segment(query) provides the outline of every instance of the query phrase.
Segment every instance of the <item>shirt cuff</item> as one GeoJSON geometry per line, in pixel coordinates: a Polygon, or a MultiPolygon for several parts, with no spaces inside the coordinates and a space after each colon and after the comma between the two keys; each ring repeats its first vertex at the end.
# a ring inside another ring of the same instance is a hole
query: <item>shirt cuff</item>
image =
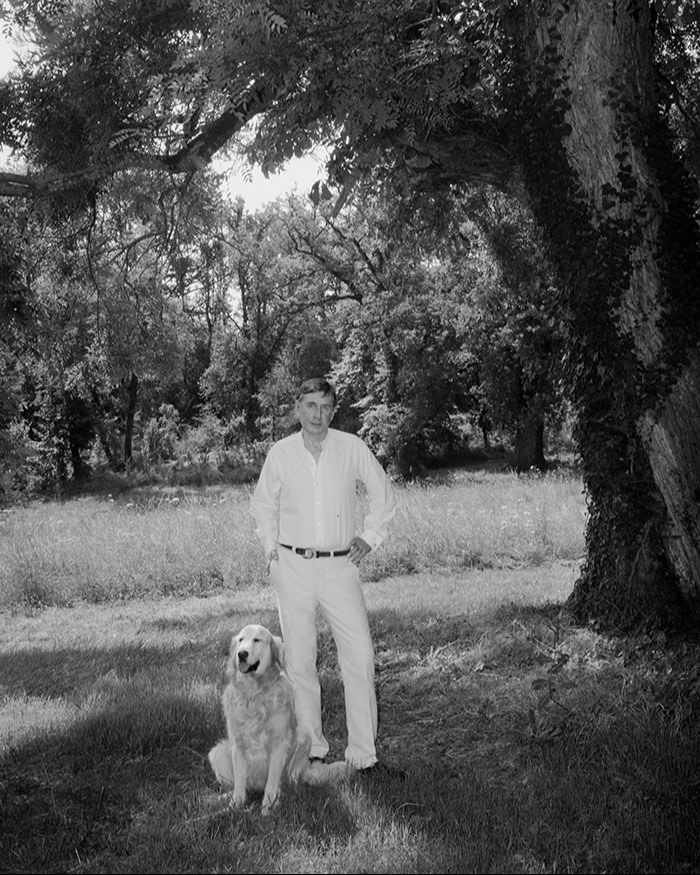
{"type": "Polygon", "coordinates": [[[277,550],[279,542],[266,538],[261,538],[261,543],[263,548],[265,552],[265,557],[269,556],[272,552],[277,550]]]}
{"type": "Polygon", "coordinates": [[[366,530],[358,536],[367,543],[371,548],[373,550],[379,547],[383,540],[376,532],[370,530],[366,530]]]}

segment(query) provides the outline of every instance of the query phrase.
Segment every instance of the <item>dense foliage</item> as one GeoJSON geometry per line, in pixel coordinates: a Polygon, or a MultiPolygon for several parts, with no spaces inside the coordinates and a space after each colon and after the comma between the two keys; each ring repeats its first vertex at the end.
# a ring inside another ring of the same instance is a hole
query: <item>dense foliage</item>
{"type": "MultiPolygon", "coordinates": [[[[8,408],[2,432],[9,449],[4,461],[4,487],[8,493],[57,488],[101,470],[153,470],[165,464],[181,469],[194,465],[245,469],[267,442],[281,436],[294,425],[291,407],[295,387],[310,374],[330,374],[340,390],[339,427],[361,432],[388,466],[401,476],[416,476],[424,466],[487,439],[494,424],[515,438],[520,398],[503,395],[499,379],[517,380],[524,371],[552,373],[548,348],[522,347],[506,315],[522,309],[515,288],[501,281],[485,237],[471,224],[469,259],[460,237],[450,246],[423,227],[397,237],[391,230],[395,216],[379,199],[368,199],[339,218],[295,196],[250,215],[240,203],[228,203],[214,187],[192,184],[174,209],[145,213],[148,190],[138,190],[137,203],[127,202],[128,187],[121,187],[87,228],[65,223],[75,242],[69,259],[69,242],[52,231],[43,250],[32,251],[34,268],[23,289],[24,314],[7,320],[13,329],[3,345],[10,364],[3,394],[8,408]],[[488,339],[496,331],[502,333],[497,346],[488,339]]],[[[556,382],[538,404],[539,421],[558,426],[556,382]]],[[[34,215],[27,224],[27,247],[16,263],[27,267],[30,241],[40,232],[34,215]]],[[[540,331],[554,335],[554,327],[544,321],[540,331]]],[[[525,302],[522,320],[532,307],[525,302]]]]}
{"type": "MultiPolygon", "coordinates": [[[[287,234],[294,251],[281,248],[280,267],[301,264],[300,251],[330,282],[333,313],[319,277],[272,281],[273,264],[236,249],[242,305],[240,339],[226,330],[215,306],[205,347],[211,357],[190,356],[220,412],[233,392],[246,434],[262,423],[263,405],[280,402],[273,378],[289,371],[302,337],[318,334],[340,381],[345,374],[366,434],[408,473],[416,470],[428,443],[448,444],[455,414],[485,406],[488,385],[501,387],[500,398],[488,411],[538,451],[543,411],[556,400],[551,386],[559,376],[541,364],[563,346],[591,510],[587,562],[575,599],[578,617],[623,627],[700,612],[700,316],[696,294],[700,256],[697,208],[699,24],[694,0],[619,3],[500,0],[391,0],[383,4],[346,0],[177,0],[96,4],[16,0],[13,23],[30,31],[37,43],[19,74],[4,84],[0,98],[0,133],[29,160],[25,173],[0,172],[0,194],[39,198],[47,216],[69,224],[75,215],[92,216],[91,243],[123,180],[131,180],[131,191],[152,191],[146,224],[157,223],[162,246],[140,245],[135,223],[115,228],[104,240],[118,239],[127,259],[104,262],[133,272],[138,263],[167,288],[169,269],[184,288],[193,271],[179,255],[193,222],[182,209],[211,158],[233,143],[268,171],[320,141],[329,149],[329,177],[313,191],[324,236],[287,234]],[[484,283],[473,284],[467,222],[477,226],[497,265],[499,291],[517,292],[515,308],[493,306],[484,283]],[[525,258],[514,226],[533,222],[534,258],[525,258]],[[367,192],[375,194],[381,220],[362,231],[367,192]],[[401,235],[382,232],[381,218],[410,231],[402,250],[401,235]],[[508,204],[507,221],[492,221],[500,197],[508,204]],[[217,370],[205,379],[213,351],[217,370]]],[[[146,318],[122,337],[127,423],[144,382],[153,341],[168,350],[174,295],[157,296],[146,275],[124,274],[112,287],[127,289],[131,310],[146,318]]],[[[213,293],[218,252],[210,242],[200,248],[199,288],[213,293]]],[[[78,383],[62,380],[69,399],[78,383]]],[[[267,434],[279,428],[267,413],[267,434]]]]}

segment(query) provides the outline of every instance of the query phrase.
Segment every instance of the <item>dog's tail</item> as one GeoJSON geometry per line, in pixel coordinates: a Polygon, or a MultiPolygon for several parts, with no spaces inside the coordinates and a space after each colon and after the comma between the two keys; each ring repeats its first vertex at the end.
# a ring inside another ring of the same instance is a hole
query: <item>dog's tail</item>
{"type": "Polygon", "coordinates": [[[215,747],[210,750],[208,757],[212,768],[219,783],[225,788],[231,788],[234,784],[234,777],[232,751],[231,745],[228,740],[221,740],[215,747]]]}
{"type": "Polygon", "coordinates": [[[288,777],[291,782],[296,783],[302,778],[309,766],[309,760],[311,745],[311,737],[307,734],[297,729],[297,740],[295,748],[288,763],[287,772],[288,777]]]}

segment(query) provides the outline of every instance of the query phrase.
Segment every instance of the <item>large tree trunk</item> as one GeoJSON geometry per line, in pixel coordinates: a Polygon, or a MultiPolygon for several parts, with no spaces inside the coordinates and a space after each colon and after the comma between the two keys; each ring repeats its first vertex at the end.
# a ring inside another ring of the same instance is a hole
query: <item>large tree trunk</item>
{"type": "Polygon", "coordinates": [[[526,11],[517,22],[524,50],[516,75],[521,83],[521,141],[526,188],[539,219],[548,232],[566,293],[564,304],[570,314],[572,342],[572,379],[578,412],[578,435],[590,510],[585,568],[569,603],[577,618],[626,629],[683,616],[700,620],[700,314],[697,299],[700,245],[690,197],[691,185],[673,154],[655,103],[649,3],[603,3],[593,0],[564,4],[550,0],[526,11]]]}
{"type": "Polygon", "coordinates": [[[541,417],[526,419],[516,429],[514,445],[514,466],[517,473],[524,473],[534,469],[544,471],[548,468],[544,453],[544,423],[541,417]]]}
{"type": "Polygon", "coordinates": [[[678,375],[657,418],[649,410],[642,425],[642,432],[648,444],[650,461],[655,480],[664,499],[668,522],[665,533],[666,548],[679,580],[681,592],[695,616],[700,616],[700,348],[696,347],[689,355],[689,359],[678,375]]]}

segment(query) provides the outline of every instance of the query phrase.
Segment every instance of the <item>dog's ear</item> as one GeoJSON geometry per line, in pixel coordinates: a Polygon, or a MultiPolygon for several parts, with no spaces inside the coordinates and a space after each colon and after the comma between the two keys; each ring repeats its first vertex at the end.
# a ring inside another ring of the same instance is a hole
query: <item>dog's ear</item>
{"type": "Polygon", "coordinates": [[[225,659],[225,674],[227,678],[231,679],[235,678],[237,671],[237,665],[236,652],[238,641],[238,636],[236,633],[230,640],[227,657],[225,659]]]}
{"type": "Polygon", "coordinates": [[[281,637],[273,635],[271,642],[271,649],[274,661],[278,664],[281,669],[285,669],[284,643],[281,637]]]}
{"type": "Polygon", "coordinates": [[[225,662],[225,676],[230,680],[236,679],[237,674],[237,661],[234,653],[231,653],[225,662]]]}

